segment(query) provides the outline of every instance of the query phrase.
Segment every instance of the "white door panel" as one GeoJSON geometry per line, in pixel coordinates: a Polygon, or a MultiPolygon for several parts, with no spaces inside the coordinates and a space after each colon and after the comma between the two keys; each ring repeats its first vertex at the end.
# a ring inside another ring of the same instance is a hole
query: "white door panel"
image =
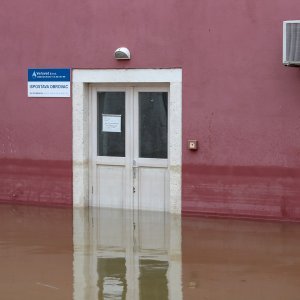
{"type": "Polygon", "coordinates": [[[167,179],[167,168],[158,168],[140,167],[138,173],[138,209],[145,210],[150,210],[165,211],[165,204],[167,185],[166,187],[167,179]]]}
{"type": "Polygon", "coordinates": [[[97,197],[100,207],[123,208],[123,204],[125,203],[125,198],[126,192],[125,188],[126,174],[124,166],[115,166],[97,165],[97,182],[96,189],[98,194],[97,197]]]}

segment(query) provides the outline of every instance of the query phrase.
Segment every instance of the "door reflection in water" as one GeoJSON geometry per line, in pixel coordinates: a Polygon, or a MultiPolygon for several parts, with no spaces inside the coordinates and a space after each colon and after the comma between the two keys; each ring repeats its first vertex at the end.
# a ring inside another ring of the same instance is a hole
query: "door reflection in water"
{"type": "Polygon", "coordinates": [[[138,211],[132,211],[98,208],[74,209],[74,299],[97,299],[101,300],[116,299],[166,300],[171,299],[182,299],[181,285],[181,221],[179,216],[171,216],[167,213],[138,211]]]}
{"type": "Polygon", "coordinates": [[[98,258],[97,272],[99,277],[98,284],[99,291],[98,296],[99,299],[119,299],[121,300],[126,299],[127,286],[126,277],[126,268],[125,264],[126,262],[124,258],[98,258]]]}
{"type": "Polygon", "coordinates": [[[169,265],[167,261],[162,261],[151,259],[140,259],[139,262],[140,275],[139,280],[139,295],[141,300],[148,299],[168,299],[168,288],[167,273],[169,265]]]}

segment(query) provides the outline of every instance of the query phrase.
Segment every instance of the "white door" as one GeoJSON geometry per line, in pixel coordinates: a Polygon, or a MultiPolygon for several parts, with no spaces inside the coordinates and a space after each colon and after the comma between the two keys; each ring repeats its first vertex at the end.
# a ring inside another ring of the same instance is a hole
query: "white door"
{"type": "Polygon", "coordinates": [[[116,87],[109,87],[94,85],[91,89],[91,109],[90,114],[91,118],[90,129],[91,134],[90,141],[90,202],[92,206],[165,211],[169,211],[169,199],[168,138],[169,124],[168,120],[169,92],[167,87],[128,87],[124,86],[116,87]]]}

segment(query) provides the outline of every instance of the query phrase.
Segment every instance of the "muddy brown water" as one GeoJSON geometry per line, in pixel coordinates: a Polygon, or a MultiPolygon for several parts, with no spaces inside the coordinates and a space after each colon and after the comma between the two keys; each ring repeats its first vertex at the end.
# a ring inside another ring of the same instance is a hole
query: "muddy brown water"
{"type": "Polygon", "coordinates": [[[172,216],[168,214],[148,212],[137,212],[96,208],[80,209],[54,208],[10,205],[0,205],[0,299],[6,300],[25,299],[35,300],[60,299],[88,300],[101,299],[147,299],[151,300],[178,299],[196,300],[201,299],[228,300],[283,299],[294,300],[299,299],[300,291],[300,223],[287,223],[198,218],[172,216]]]}

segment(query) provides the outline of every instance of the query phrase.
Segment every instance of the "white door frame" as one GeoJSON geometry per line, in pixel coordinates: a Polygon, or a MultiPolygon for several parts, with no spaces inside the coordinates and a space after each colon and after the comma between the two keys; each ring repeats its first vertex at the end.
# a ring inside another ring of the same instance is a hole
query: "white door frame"
{"type": "Polygon", "coordinates": [[[89,129],[90,125],[89,110],[89,84],[94,83],[120,84],[159,83],[164,83],[169,85],[170,90],[169,125],[170,123],[169,136],[170,143],[169,148],[170,193],[170,202],[168,206],[171,213],[181,214],[181,186],[182,142],[182,69],[110,69],[104,70],[72,69],[72,99],[73,135],[73,206],[78,207],[89,206],[89,129]]]}

